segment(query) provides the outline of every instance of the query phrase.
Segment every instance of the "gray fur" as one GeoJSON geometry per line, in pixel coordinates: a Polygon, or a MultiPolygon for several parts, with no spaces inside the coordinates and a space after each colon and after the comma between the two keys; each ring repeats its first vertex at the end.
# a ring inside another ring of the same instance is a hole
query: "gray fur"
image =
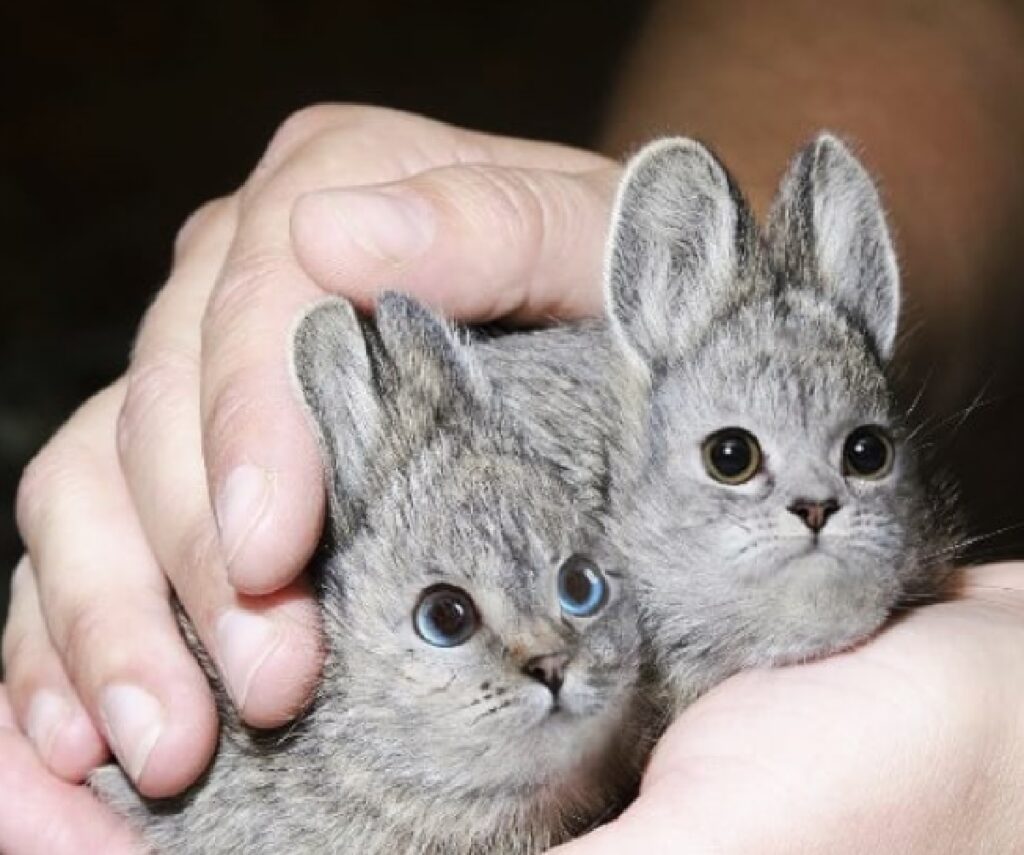
{"type": "Polygon", "coordinates": [[[346,302],[330,301],[307,315],[296,335],[296,372],[321,429],[330,467],[331,533],[317,570],[328,657],[316,701],[294,726],[269,734],[247,730],[230,709],[204,656],[221,704],[222,729],[217,754],[207,774],[183,798],[157,802],[140,798],[118,767],[104,767],[90,781],[99,794],[132,821],[156,851],[192,853],[535,853],[570,837],[615,811],[632,792],[651,737],[645,734],[637,608],[616,559],[603,548],[591,506],[578,500],[560,470],[531,447],[480,371],[472,348],[410,299],[391,294],[380,300],[375,325],[358,320],[346,302]],[[412,612],[422,590],[443,581],[470,591],[481,616],[481,628],[464,645],[445,649],[429,646],[413,629],[412,612]],[[558,567],[573,553],[587,553],[603,568],[613,590],[606,606],[592,618],[572,618],[559,609],[555,586],[558,567]],[[549,653],[570,657],[558,697],[523,670],[529,659],[549,653]]]}
{"type": "Polygon", "coordinates": [[[883,360],[891,358],[895,344],[899,307],[899,276],[895,253],[878,194],[866,170],[837,138],[824,132],[796,157],[783,181],[768,223],[770,243],[776,265],[793,283],[824,289],[833,308],[861,329],[883,360]]]}
{"type": "Polygon", "coordinates": [[[508,336],[482,354],[495,387],[587,495],[600,496],[611,549],[625,556],[640,595],[646,638],[674,705],[681,706],[737,670],[810,659],[850,647],[873,634],[894,611],[939,595],[956,553],[954,499],[946,485],[926,483],[903,414],[894,400],[886,372],[898,321],[899,285],[895,256],[879,197],[867,173],[838,138],[823,133],[797,155],[784,180],[763,232],[725,169],[707,149],[690,139],[665,139],[644,148],[629,164],[618,193],[606,259],[607,323],[508,336]],[[763,470],[743,487],[724,486],[707,475],[701,455],[705,438],[727,427],[743,427],[757,437],[765,456],[763,470]],[[892,435],[897,461],[890,474],[876,482],[843,475],[842,443],[854,427],[880,425],[892,435]],[[817,536],[788,508],[804,500],[835,500],[840,507],[817,536]]]}
{"type": "Polygon", "coordinates": [[[300,329],[298,373],[323,435],[330,466],[332,545],[321,573],[330,657],[321,693],[308,716],[276,741],[241,729],[227,708],[220,750],[208,777],[185,800],[163,807],[139,800],[120,773],[108,767],[95,780],[100,790],[163,845],[182,851],[532,852],[583,828],[628,788],[652,733],[639,727],[638,646],[628,592],[588,628],[550,623],[551,574],[568,552],[589,550],[603,566],[624,573],[640,600],[645,652],[677,707],[739,669],[797,661],[848,648],[874,633],[895,610],[937,595],[952,557],[947,497],[928,488],[886,376],[898,316],[899,274],[878,196],[865,171],[837,139],[824,134],[797,155],[763,233],[721,163],[690,140],[660,140],[633,158],[620,188],[606,261],[607,321],[463,342],[409,300],[385,298],[373,328],[337,302],[323,307],[300,329]],[[501,704],[524,696],[515,626],[537,645],[544,636],[574,647],[580,675],[604,711],[546,743],[501,704]],[[441,667],[408,638],[392,646],[430,566],[480,593],[494,637],[457,671],[441,667]],[[746,484],[730,488],[708,477],[701,454],[705,438],[726,427],[744,427],[764,449],[764,468],[746,484]],[[893,436],[897,463],[886,477],[870,482],[843,474],[840,458],[845,437],[859,425],[881,425],[893,436]],[[829,500],[840,506],[816,535],[789,509],[797,500],[829,500]],[[540,757],[550,762],[551,789],[532,789],[540,757]],[[473,710],[494,712],[473,724],[473,710]]]}
{"type": "Polygon", "coordinates": [[[670,138],[651,143],[630,163],[619,189],[613,215],[612,237],[607,248],[605,269],[608,318],[622,345],[651,371],[663,370],[665,361],[679,356],[679,344],[713,321],[717,293],[735,280],[746,222],[745,209],[733,203],[731,185],[727,172],[703,146],[690,139],[670,138]]]}
{"type": "Polygon", "coordinates": [[[898,274],[878,195],[864,170],[836,137],[824,133],[799,154],[785,179],[763,236],[753,225],[751,213],[712,154],[689,140],[665,140],[637,154],[624,179],[609,255],[609,307],[628,352],[641,355],[650,390],[632,447],[641,451],[612,484],[610,538],[629,561],[639,588],[648,638],[674,696],[682,704],[739,669],[804,660],[848,648],[875,632],[897,607],[937,593],[949,561],[947,500],[928,491],[887,378],[885,364],[893,349],[898,310],[898,274]],[[707,437],[734,426],[755,435],[765,455],[762,471],[742,486],[727,486],[708,476],[701,451],[707,437]],[[876,482],[844,474],[841,457],[845,437],[861,425],[880,425],[890,433],[896,448],[895,467],[876,482]],[[791,510],[800,500],[835,501],[840,508],[816,534],[791,510]]]}

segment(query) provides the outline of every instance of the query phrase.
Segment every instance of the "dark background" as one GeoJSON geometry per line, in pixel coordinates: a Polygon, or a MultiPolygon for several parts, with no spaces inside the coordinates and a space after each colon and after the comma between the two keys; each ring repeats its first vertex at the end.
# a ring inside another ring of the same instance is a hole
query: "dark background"
{"type": "Polygon", "coordinates": [[[237,188],[262,152],[274,129],[293,110],[318,101],[357,101],[409,109],[474,128],[586,145],[594,142],[616,66],[648,3],[581,0],[550,2],[278,2],[239,2],[72,5],[19,4],[0,13],[3,108],[0,112],[0,509],[0,618],[6,613],[7,575],[22,551],[13,525],[13,498],[19,473],[36,449],[83,399],[123,371],[134,326],[168,269],[171,243],[178,226],[199,203],[237,188]]]}
{"type": "MultiPolygon", "coordinates": [[[[0,516],[0,618],[6,613],[7,574],[22,553],[13,524],[13,498],[19,473],[33,453],[82,400],[123,371],[132,333],[145,306],[167,273],[173,236],[188,214],[204,201],[235,190],[262,153],[274,129],[295,109],[320,101],[358,101],[408,109],[479,129],[593,145],[623,57],[651,4],[634,0],[549,0],[545,2],[330,2],[242,2],[57,5],[25,4],[0,10],[0,80],[4,81],[0,122],[0,516]]],[[[977,532],[1007,531],[979,542],[974,558],[1024,555],[1024,457],[1024,385],[1015,374],[1024,363],[1024,337],[1019,335],[1020,301],[1016,298],[989,331],[991,343],[979,359],[983,404],[959,428],[959,412],[975,393],[931,417],[929,431],[962,487],[977,532]]],[[[1007,294],[1020,294],[1023,278],[1016,264],[1006,270],[1007,294]]],[[[904,386],[913,393],[929,366],[917,365],[904,386]]]]}

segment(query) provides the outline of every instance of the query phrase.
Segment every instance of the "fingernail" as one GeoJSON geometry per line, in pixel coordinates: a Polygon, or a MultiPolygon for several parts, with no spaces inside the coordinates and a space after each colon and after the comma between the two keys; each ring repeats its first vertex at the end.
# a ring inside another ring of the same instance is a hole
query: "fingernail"
{"type": "Polygon", "coordinates": [[[346,189],[322,191],[308,195],[305,203],[316,206],[327,228],[338,233],[338,240],[350,240],[367,253],[383,261],[394,263],[410,260],[424,253],[434,241],[436,222],[433,207],[423,199],[417,196],[379,191],[346,189]]]}
{"type": "Polygon", "coordinates": [[[251,464],[242,464],[231,471],[225,480],[217,497],[215,511],[226,561],[230,572],[232,562],[254,529],[270,507],[274,488],[273,474],[251,464]]]}
{"type": "Polygon", "coordinates": [[[137,686],[124,684],[110,686],[103,690],[100,701],[100,712],[106,735],[121,765],[136,783],[140,780],[151,752],[161,734],[163,727],[163,711],[159,702],[150,694],[137,686]]]}
{"type": "Polygon", "coordinates": [[[58,694],[50,690],[42,689],[35,694],[26,713],[26,731],[38,754],[44,763],[49,763],[51,751],[58,732],[71,719],[72,709],[58,694]]]}
{"type": "Polygon", "coordinates": [[[281,641],[281,634],[270,620],[252,612],[232,608],[218,619],[216,630],[220,666],[229,692],[239,713],[244,710],[253,678],[262,665],[281,641]]]}

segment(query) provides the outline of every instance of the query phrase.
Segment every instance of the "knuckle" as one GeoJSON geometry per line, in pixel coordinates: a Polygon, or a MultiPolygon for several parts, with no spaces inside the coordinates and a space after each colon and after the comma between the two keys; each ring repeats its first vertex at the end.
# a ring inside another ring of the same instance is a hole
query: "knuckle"
{"type": "Polygon", "coordinates": [[[124,400],[117,417],[116,428],[116,439],[119,454],[123,460],[133,448],[144,442],[145,432],[152,425],[160,425],[166,421],[162,416],[168,406],[179,406],[181,401],[186,400],[197,375],[198,366],[194,355],[169,346],[147,354],[146,360],[133,365],[130,371],[124,400]]]}
{"type": "MultiPolygon", "coordinates": [[[[253,425],[265,423],[266,413],[262,411],[261,396],[258,389],[253,390],[251,377],[247,371],[239,370],[224,377],[213,396],[208,418],[205,421],[205,435],[210,441],[206,446],[208,453],[215,458],[226,454],[244,437],[251,433],[253,425]]],[[[209,462],[216,469],[218,460],[214,459],[209,462]]]]}
{"type": "Polygon", "coordinates": [[[67,497],[81,498],[82,491],[102,468],[99,460],[106,451],[105,441],[113,439],[113,421],[118,399],[123,393],[123,383],[119,381],[89,398],[27,464],[18,483],[15,499],[15,515],[18,528],[26,542],[32,541],[31,534],[43,532],[50,518],[60,509],[62,500],[67,497]]]}
{"type": "Polygon", "coordinates": [[[320,103],[304,107],[290,114],[275,131],[267,148],[266,159],[277,162],[284,159],[297,148],[302,146],[315,136],[327,129],[339,124],[347,124],[364,109],[354,105],[320,103]]]}
{"type": "Polygon", "coordinates": [[[255,195],[266,183],[265,179],[290,159],[301,157],[302,161],[315,160],[317,155],[327,163],[333,163],[338,141],[332,139],[332,132],[345,131],[345,148],[350,149],[361,145],[379,157],[382,144],[385,148],[394,144],[398,133],[415,123],[422,136],[440,124],[409,113],[387,108],[361,104],[327,103],[308,106],[293,113],[278,127],[253,175],[240,193],[243,204],[251,204],[255,195]]]}
{"type": "Polygon", "coordinates": [[[233,210],[233,197],[220,197],[203,204],[189,215],[179,229],[174,240],[174,258],[176,262],[189,252],[199,234],[208,229],[214,227],[225,220],[231,218],[233,210]]]}
{"type": "Polygon", "coordinates": [[[594,222],[594,213],[599,211],[603,223],[604,216],[599,197],[591,187],[574,179],[527,171],[494,168],[488,171],[497,196],[505,198],[503,224],[505,241],[516,248],[517,264],[514,279],[521,282],[533,282],[539,271],[552,263],[567,264],[574,247],[589,246],[588,237],[594,222]]]}
{"type": "MultiPolygon", "coordinates": [[[[220,542],[216,528],[208,517],[190,522],[183,527],[183,536],[177,541],[167,572],[187,611],[195,618],[203,617],[193,613],[203,608],[203,595],[209,589],[211,581],[220,570],[222,563],[222,556],[220,542]]],[[[205,622],[201,619],[196,621],[197,626],[205,622]]]]}
{"type": "Polygon", "coordinates": [[[247,308],[257,305],[262,292],[273,288],[282,269],[282,261],[278,252],[255,250],[243,254],[237,253],[229,260],[222,276],[211,294],[202,322],[204,338],[213,328],[220,328],[222,324],[231,323],[247,308]]]}
{"type": "Polygon", "coordinates": [[[15,514],[19,528],[23,533],[41,527],[51,498],[59,494],[63,485],[70,476],[66,456],[60,452],[60,441],[59,436],[46,445],[29,463],[22,474],[16,491],[15,504],[15,514]]]}
{"type": "Polygon", "coordinates": [[[87,663],[94,662],[95,658],[111,648],[121,646],[108,644],[107,632],[108,622],[104,608],[97,608],[92,601],[84,599],[73,599],[64,604],[65,610],[56,633],[55,644],[61,659],[73,673],[79,673],[87,663]]]}
{"type": "Polygon", "coordinates": [[[521,171],[496,167],[472,166],[467,168],[476,172],[484,184],[487,197],[487,219],[495,234],[501,235],[502,244],[517,247],[524,267],[530,269],[541,246],[547,221],[546,207],[534,184],[521,171]]]}
{"type": "Polygon", "coordinates": [[[350,133],[360,132],[366,135],[368,139],[379,140],[382,144],[394,142],[394,131],[415,126],[424,132],[435,127],[443,127],[440,123],[414,114],[391,108],[361,104],[342,104],[337,106],[336,120],[333,127],[339,129],[343,129],[350,133]]]}

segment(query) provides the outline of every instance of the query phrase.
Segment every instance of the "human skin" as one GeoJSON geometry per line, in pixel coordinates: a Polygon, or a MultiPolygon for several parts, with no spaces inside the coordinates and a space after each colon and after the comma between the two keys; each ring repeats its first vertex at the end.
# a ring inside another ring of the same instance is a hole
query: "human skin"
{"type": "Polygon", "coordinates": [[[785,855],[828,852],[843,855],[877,852],[935,855],[1018,852],[1024,839],[1024,744],[1022,740],[1024,669],[1019,652],[1024,636],[1024,563],[982,566],[966,573],[958,600],[913,611],[856,651],[798,667],[745,673],[726,681],[686,711],[659,743],[645,776],[640,797],[619,821],[556,851],[565,855],[610,855],[623,852],[785,855]]]}
{"type": "MultiPolygon", "coordinates": [[[[368,115],[352,107],[343,121],[329,108],[301,114],[284,126],[243,191],[204,210],[182,231],[173,277],[146,319],[127,380],[102,393],[73,418],[26,474],[18,517],[33,562],[20,568],[3,649],[12,707],[52,770],[75,781],[106,752],[100,723],[104,688],[140,685],[156,702],[163,727],[154,745],[136,692],[116,694],[107,721],[123,725],[120,756],[150,795],[174,792],[196,777],[212,748],[215,724],[205,682],[181,646],[167,609],[167,576],[216,651],[247,717],[254,724],[279,723],[300,706],[318,670],[314,623],[300,584],[289,587],[315,541],[322,509],[316,455],[305,424],[283,378],[288,324],[324,288],[368,303],[375,284],[397,281],[449,313],[467,319],[569,317],[598,311],[599,294],[572,286],[595,282],[614,171],[595,155],[496,141],[496,170],[465,166],[403,182],[404,171],[467,159],[433,149],[428,124],[408,125],[404,134],[364,134],[368,115]],[[272,496],[256,524],[244,519],[245,543],[238,546],[226,513],[219,530],[210,507],[226,507],[222,488],[240,460],[274,473],[272,478],[244,476],[235,485],[272,484],[272,496]],[[380,198],[331,193],[295,201],[310,189],[398,180],[387,194],[415,193],[411,207],[382,206],[380,198]],[[354,231],[375,205],[385,222],[383,248],[354,231]],[[383,137],[409,144],[399,153],[382,146],[383,137]],[[359,156],[370,158],[375,168],[356,174],[359,156]],[[234,607],[243,620],[220,620],[234,607]]],[[[943,331],[975,325],[974,307],[990,303],[985,294],[962,293],[972,264],[995,258],[1001,249],[1019,143],[992,83],[1020,82],[1005,44],[1020,36],[995,3],[930,7],[925,40],[915,37],[911,79],[937,87],[945,112],[911,114],[883,96],[893,71],[873,53],[836,98],[823,93],[821,67],[856,65],[857,41],[908,22],[886,18],[886,9],[914,12],[917,3],[849,4],[845,19],[814,29],[805,3],[772,4],[775,19],[803,20],[803,30],[758,17],[754,5],[695,3],[704,16],[704,53],[694,53],[702,30],[679,28],[679,9],[666,3],[641,52],[660,72],[633,66],[609,140],[641,139],[649,126],[697,134],[715,143],[760,205],[804,129],[829,124],[865,142],[871,164],[882,172],[898,235],[919,234],[901,247],[910,290],[943,331]],[[937,202],[919,189],[954,160],[962,171],[937,202]],[[765,51],[731,90],[728,75],[750,44],[765,51]],[[949,50],[964,33],[990,48],[980,64],[976,52],[949,50]],[[960,160],[942,143],[966,139],[974,147],[960,160]],[[702,82],[659,91],[664,78],[702,82]]],[[[991,699],[1019,684],[1011,670],[949,673],[964,680],[952,695],[991,699]]],[[[973,618],[957,625],[978,644],[975,656],[1009,665],[999,652],[1022,639],[990,633],[968,600],[973,618]]],[[[1020,736],[994,708],[979,712],[993,746],[1014,746],[1020,736]]],[[[998,781],[1023,779],[1011,762],[1000,780],[983,776],[970,804],[995,805],[1006,797],[998,781]]],[[[658,804],[658,759],[648,777],[644,797],[616,828],[661,828],[630,819],[658,804]]],[[[697,707],[668,735],[657,756],[664,758],[694,724],[697,707]]],[[[878,732],[866,756],[882,766],[895,745],[878,732]]],[[[943,747],[971,745],[976,729],[951,727],[943,747]]],[[[793,810],[786,824],[792,834],[822,817],[793,810]]],[[[843,841],[879,832],[880,820],[843,830],[843,841]]],[[[710,812],[726,831],[744,828],[743,818],[710,812]]],[[[832,757],[814,770],[847,781],[832,757]]],[[[910,673],[924,644],[908,649],[902,672],[910,673]]],[[[931,779],[907,772],[913,782],[932,800],[931,779]]],[[[729,699],[730,683],[703,704],[729,699]]],[[[769,745],[796,748],[774,732],[769,745]]],[[[873,795],[874,779],[864,779],[861,795],[873,795]]],[[[771,811],[749,818],[779,820],[771,811]]]]}
{"type": "MultiPolygon", "coordinates": [[[[619,819],[556,852],[566,855],[617,855],[628,852],[716,855],[895,852],[911,855],[1016,852],[1024,835],[1024,742],[1021,731],[1024,712],[1024,563],[978,567],[966,573],[958,600],[913,611],[857,651],[812,664],[746,673],[728,680],[689,708],[663,737],[648,768],[639,799],[619,819]]],[[[115,855],[132,851],[130,835],[87,791],[50,775],[14,723],[0,693],[0,791],[0,840],[6,853],[58,855],[97,850],[115,855]]]]}
{"type": "Polygon", "coordinates": [[[292,324],[326,292],[295,261],[296,254],[324,282],[366,307],[376,286],[398,282],[427,301],[469,319],[573,317],[599,312],[600,258],[618,167],[599,155],[548,144],[489,137],[398,112],[362,107],[327,106],[303,111],[284,124],[246,185],[235,196],[207,205],[185,225],[176,243],[173,273],[142,323],[127,376],[86,403],[27,468],[17,499],[18,523],[30,556],[17,567],[3,647],[6,679],[15,716],[55,774],[78,781],[103,758],[107,742],[143,792],[154,797],[176,793],[197,777],[212,754],[217,724],[207,682],[180,640],[168,603],[172,586],[221,670],[242,717],[255,726],[280,725],[304,705],[320,668],[317,614],[299,576],[320,534],[324,497],[320,454],[288,371],[292,324]],[[312,189],[361,186],[308,197],[312,189]]]}

